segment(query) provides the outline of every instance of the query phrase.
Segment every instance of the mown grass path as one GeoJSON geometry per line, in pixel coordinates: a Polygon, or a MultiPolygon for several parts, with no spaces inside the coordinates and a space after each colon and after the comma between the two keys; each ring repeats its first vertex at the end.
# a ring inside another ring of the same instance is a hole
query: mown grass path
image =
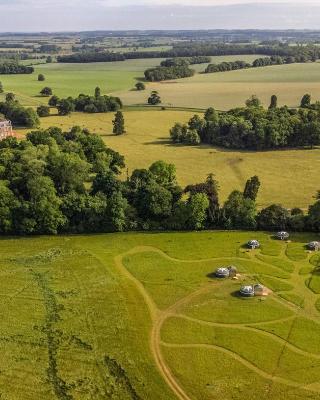
{"type": "MultiPolygon", "coordinates": [[[[313,293],[305,284],[305,276],[299,274],[301,263],[293,260],[294,269],[286,281],[292,284],[296,294],[302,296],[305,301],[304,307],[299,307],[275,294],[272,297],[283,306],[294,312],[293,316],[267,321],[254,323],[223,323],[211,322],[187,316],[178,311],[191,303],[193,299],[212,290],[217,285],[214,281],[203,285],[198,289],[175,302],[164,310],[160,310],[144,286],[124,265],[123,259],[128,256],[146,252],[153,252],[168,260],[181,263],[198,263],[212,261],[240,260],[236,257],[200,259],[196,260],[184,260],[171,257],[158,248],[150,246],[139,246],[115,257],[115,264],[121,274],[134,283],[148,307],[152,322],[152,327],[150,337],[150,348],[157,366],[163,377],[168,385],[180,400],[193,400],[185,391],[168,366],[161,352],[161,346],[172,348],[194,348],[215,349],[229,356],[260,376],[270,381],[286,385],[291,388],[304,389],[316,393],[320,393],[318,382],[307,384],[300,383],[277,375],[277,366],[272,373],[265,371],[235,352],[215,344],[194,343],[182,344],[167,343],[161,339],[161,330],[166,320],[172,317],[181,318],[202,325],[243,330],[257,333],[276,341],[283,347],[279,357],[279,362],[283,352],[286,348],[299,355],[319,360],[320,354],[315,354],[304,350],[289,342],[289,334],[287,340],[278,336],[273,333],[261,330],[261,326],[281,322],[287,322],[293,324],[299,316],[319,322],[319,313],[316,308],[315,304],[320,295],[313,293]]],[[[259,259],[255,257],[259,252],[251,252],[247,262],[254,262],[270,267],[275,266],[259,259]]],[[[283,245],[280,256],[286,259],[287,245],[283,245]]],[[[308,256],[306,261],[310,262],[308,256]]]]}

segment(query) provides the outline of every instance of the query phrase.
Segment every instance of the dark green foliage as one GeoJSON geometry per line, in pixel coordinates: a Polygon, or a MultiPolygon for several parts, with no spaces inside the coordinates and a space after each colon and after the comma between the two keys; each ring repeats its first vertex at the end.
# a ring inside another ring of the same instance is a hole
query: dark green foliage
{"type": "Polygon", "coordinates": [[[211,59],[211,57],[203,56],[194,56],[196,57],[192,57],[178,58],[180,57],[166,59],[160,63],[160,66],[165,67],[175,67],[192,65],[206,63],[210,63],[211,59]]]}
{"type": "Polygon", "coordinates": [[[289,221],[289,214],[288,210],[284,208],[280,205],[274,204],[264,209],[259,213],[258,218],[258,222],[260,229],[270,231],[275,231],[284,230],[288,227],[289,221]]]}
{"type": "Polygon", "coordinates": [[[117,135],[121,135],[125,133],[125,123],[123,114],[121,111],[117,111],[116,115],[115,113],[115,119],[111,122],[113,122],[113,133],[117,135]]]}
{"type": "Polygon", "coordinates": [[[235,61],[233,62],[223,62],[219,64],[209,64],[205,71],[205,73],[209,73],[222,72],[241,69],[246,69],[251,67],[251,65],[244,61],[235,61]]]}
{"type": "Polygon", "coordinates": [[[273,109],[277,108],[278,100],[276,95],[272,95],[271,97],[269,109],[273,109]]]}
{"type": "Polygon", "coordinates": [[[30,74],[34,72],[34,68],[30,66],[26,66],[18,64],[16,61],[11,61],[9,62],[4,62],[0,64],[0,74],[6,75],[9,74],[30,74]]]}
{"type": "Polygon", "coordinates": [[[312,105],[308,108],[290,109],[287,107],[264,109],[261,105],[260,101],[255,95],[246,101],[246,107],[233,109],[227,112],[217,112],[210,108],[205,113],[204,120],[197,117],[193,117],[186,126],[178,123],[171,129],[170,135],[173,142],[190,144],[190,138],[189,131],[195,130],[200,140],[198,142],[230,148],[239,149],[250,149],[254,150],[271,149],[289,147],[303,147],[310,146],[311,148],[320,144],[320,110],[317,104],[312,105]]]}
{"type": "Polygon", "coordinates": [[[152,81],[150,82],[176,79],[194,76],[195,71],[188,68],[188,65],[179,65],[181,66],[163,67],[159,67],[153,68],[146,70],[144,74],[147,81],[152,81]]]}
{"type": "Polygon", "coordinates": [[[137,84],[136,82],[135,88],[136,86],[136,90],[141,91],[145,90],[146,88],[145,84],[142,82],[138,82],[137,84]]]}
{"type": "Polygon", "coordinates": [[[46,117],[50,115],[50,108],[48,106],[42,105],[37,108],[37,113],[39,117],[46,117]]]}
{"type": "Polygon", "coordinates": [[[161,104],[162,100],[161,102],[161,97],[160,97],[158,92],[156,91],[152,91],[150,97],[148,99],[148,104],[152,105],[156,105],[161,104]]]}
{"type": "Polygon", "coordinates": [[[0,82],[0,92],[1,94],[4,93],[4,90],[2,82],[0,82]]]}
{"type": "Polygon", "coordinates": [[[53,61],[53,60],[52,56],[48,56],[46,59],[46,63],[52,63],[53,61]]]}
{"type": "Polygon", "coordinates": [[[224,205],[222,212],[225,227],[228,229],[236,228],[237,229],[256,229],[256,208],[255,201],[249,198],[245,198],[241,192],[237,191],[233,191],[224,205]]]}
{"type": "Polygon", "coordinates": [[[97,98],[101,97],[101,91],[100,87],[96,87],[95,90],[95,95],[94,93],[95,98],[97,98]]]}
{"type": "Polygon", "coordinates": [[[10,92],[6,94],[5,98],[6,102],[11,102],[15,101],[15,94],[11,92],[10,92]]]}
{"type": "Polygon", "coordinates": [[[59,98],[55,95],[53,95],[49,100],[48,102],[49,106],[54,107],[56,107],[59,101],[59,98]]]}
{"type": "Polygon", "coordinates": [[[53,92],[51,88],[49,87],[44,87],[40,92],[41,95],[44,96],[52,96],[53,92]]]}
{"type": "Polygon", "coordinates": [[[67,115],[76,110],[73,102],[72,99],[61,99],[63,100],[59,100],[57,103],[58,114],[62,116],[65,115],[67,115]]]}
{"type": "Polygon", "coordinates": [[[246,183],[245,189],[243,194],[245,198],[252,199],[250,200],[256,201],[259,189],[261,184],[260,183],[258,176],[253,176],[253,177],[249,179],[246,183]]]}
{"type": "Polygon", "coordinates": [[[43,74],[39,74],[38,77],[38,81],[45,81],[45,76],[43,74]]]}
{"type": "Polygon", "coordinates": [[[60,115],[66,115],[71,112],[74,111],[90,113],[102,113],[112,111],[116,111],[122,108],[122,104],[121,100],[117,97],[105,96],[107,95],[97,97],[81,94],[76,98],[69,97],[66,99],[60,99],[57,104],[58,111],[60,115]]]}
{"type": "Polygon", "coordinates": [[[7,98],[7,102],[0,102],[0,113],[4,115],[6,119],[11,120],[14,125],[28,127],[32,128],[39,126],[39,119],[37,113],[31,108],[25,108],[16,101],[14,101],[14,95],[9,93],[6,98],[7,98]],[[9,94],[12,95],[9,99],[9,94]]]}
{"type": "Polygon", "coordinates": [[[303,108],[308,108],[311,104],[311,96],[310,94],[306,94],[302,97],[300,107],[303,108]]]}

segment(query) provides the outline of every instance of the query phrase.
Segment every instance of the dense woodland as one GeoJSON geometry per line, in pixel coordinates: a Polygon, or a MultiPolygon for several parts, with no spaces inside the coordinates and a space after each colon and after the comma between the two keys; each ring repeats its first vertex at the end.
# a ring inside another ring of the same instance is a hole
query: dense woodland
{"type": "Polygon", "coordinates": [[[171,129],[170,134],[172,141],[176,143],[194,144],[205,143],[233,149],[263,150],[290,147],[312,147],[320,144],[320,103],[311,104],[309,95],[305,95],[301,101],[301,107],[297,109],[290,109],[286,106],[277,108],[277,96],[272,96],[269,109],[264,109],[261,105],[259,99],[254,96],[247,100],[246,107],[233,109],[227,112],[218,112],[211,108],[206,111],[204,119],[196,115],[186,124],[177,124],[171,129]]]}
{"type": "Polygon", "coordinates": [[[256,205],[260,184],[257,176],[250,178],[242,191],[234,190],[222,206],[219,201],[219,186],[213,175],[209,175],[205,182],[189,186],[184,189],[178,185],[174,165],[159,161],[151,165],[149,169],[136,169],[124,182],[118,177],[125,166],[123,157],[107,147],[100,136],[91,134],[79,127],[75,127],[64,133],[58,128],[35,131],[28,134],[25,140],[19,142],[13,137],[0,141],[0,233],[10,235],[104,232],[135,230],[159,230],[239,229],[254,229],[271,230],[288,229],[298,231],[308,230],[320,231],[320,194],[306,215],[301,209],[288,210],[278,205],[272,205],[258,212],[256,205]]]}
{"type": "Polygon", "coordinates": [[[0,118],[2,114],[2,116],[6,119],[10,120],[15,126],[20,126],[32,128],[39,126],[39,119],[37,114],[32,107],[27,108],[23,107],[19,102],[15,100],[13,92],[6,95],[6,102],[0,102],[0,118]]]}

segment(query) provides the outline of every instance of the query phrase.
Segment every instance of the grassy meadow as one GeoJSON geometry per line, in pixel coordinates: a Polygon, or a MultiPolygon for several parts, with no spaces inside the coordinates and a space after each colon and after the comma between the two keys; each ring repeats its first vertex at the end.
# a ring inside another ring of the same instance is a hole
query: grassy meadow
{"type": "Polygon", "coordinates": [[[311,178],[318,175],[320,157],[319,149],[309,150],[290,150],[262,152],[238,151],[233,151],[206,146],[193,146],[173,145],[169,140],[169,130],[175,122],[187,122],[194,113],[189,111],[154,110],[150,109],[145,111],[124,111],[127,133],[122,136],[113,136],[112,131],[112,120],[115,114],[92,114],[74,113],[65,117],[52,116],[41,119],[41,127],[46,128],[52,126],[57,126],[67,130],[76,125],[89,128],[93,132],[102,135],[107,145],[124,155],[129,174],[136,168],[148,167],[152,162],[161,159],[176,164],[178,181],[183,186],[204,180],[209,173],[214,173],[220,183],[222,200],[225,200],[232,190],[237,189],[242,190],[247,179],[257,173],[262,183],[258,199],[258,207],[269,205],[274,202],[281,203],[290,208],[297,206],[306,208],[315,201],[313,197],[319,189],[318,180],[311,178]]]}
{"type": "Polygon", "coordinates": [[[320,351],[318,341],[320,330],[318,264],[318,255],[306,252],[304,245],[316,236],[308,234],[293,235],[291,243],[277,241],[263,232],[195,232],[191,233],[139,233],[9,239],[0,240],[1,309],[0,344],[1,356],[0,398],[14,400],[62,399],[75,400],[101,399],[208,400],[216,398],[243,400],[277,400],[320,399],[320,351]],[[240,284],[262,282],[273,292],[269,297],[244,299],[237,296],[240,284]],[[237,267],[241,275],[239,281],[214,279],[213,273],[217,267],[232,264],[237,267]],[[261,241],[261,250],[249,251],[242,245],[254,237],[261,241]]]}

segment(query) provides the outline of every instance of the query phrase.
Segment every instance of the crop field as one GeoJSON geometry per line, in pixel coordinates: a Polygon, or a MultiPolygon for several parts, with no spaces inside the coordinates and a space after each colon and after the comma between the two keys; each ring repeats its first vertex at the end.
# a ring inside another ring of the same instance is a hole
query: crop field
{"type": "MultiPolygon", "coordinates": [[[[212,106],[217,109],[226,110],[234,107],[243,106],[245,102],[252,94],[256,94],[267,107],[270,103],[271,94],[276,94],[279,100],[279,104],[294,107],[298,106],[302,97],[305,93],[310,93],[316,101],[320,98],[320,63],[311,63],[309,64],[293,64],[217,73],[207,74],[197,74],[193,77],[171,81],[148,84],[148,89],[157,90],[160,94],[164,104],[177,106],[206,108],[212,106]]],[[[144,93],[123,91],[116,94],[121,97],[125,104],[144,104],[144,93]]]]}
{"type": "Polygon", "coordinates": [[[0,398],[14,400],[66,399],[71,400],[105,399],[124,400],[210,400],[218,398],[241,400],[279,400],[320,399],[320,349],[319,345],[320,323],[320,301],[319,255],[305,251],[305,244],[316,237],[309,234],[293,235],[290,243],[277,241],[267,233],[237,232],[196,232],[192,233],[139,233],[9,239],[0,240],[1,304],[0,347],[1,353],[0,398]],[[237,293],[242,283],[263,283],[273,292],[266,298],[240,298],[237,293]],[[240,273],[239,280],[217,280],[213,274],[218,266],[235,265],[240,273]],[[243,245],[253,237],[261,241],[261,250],[248,251],[243,245]]]}
{"type": "Polygon", "coordinates": [[[160,159],[176,164],[178,181],[181,186],[203,181],[209,173],[213,172],[220,183],[221,191],[221,199],[225,200],[232,190],[237,189],[242,190],[247,179],[254,175],[259,175],[262,185],[258,198],[258,206],[267,206],[274,202],[283,204],[288,207],[298,207],[306,208],[315,201],[313,197],[319,189],[318,180],[311,177],[318,176],[320,157],[320,150],[290,150],[262,152],[238,151],[233,151],[206,146],[193,146],[173,145],[169,139],[169,130],[175,122],[187,122],[195,113],[188,111],[156,111],[152,110],[142,111],[125,111],[126,134],[121,136],[113,136],[112,131],[112,120],[115,114],[92,114],[74,113],[69,116],[63,117],[53,116],[41,119],[42,127],[58,126],[66,131],[76,124],[88,128],[93,132],[102,135],[107,145],[125,156],[127,166],[130,174],[134,169],[148,167],[155,161],[160,159]],[[300,182],[298,191],[296,182],[300,182]]]}

